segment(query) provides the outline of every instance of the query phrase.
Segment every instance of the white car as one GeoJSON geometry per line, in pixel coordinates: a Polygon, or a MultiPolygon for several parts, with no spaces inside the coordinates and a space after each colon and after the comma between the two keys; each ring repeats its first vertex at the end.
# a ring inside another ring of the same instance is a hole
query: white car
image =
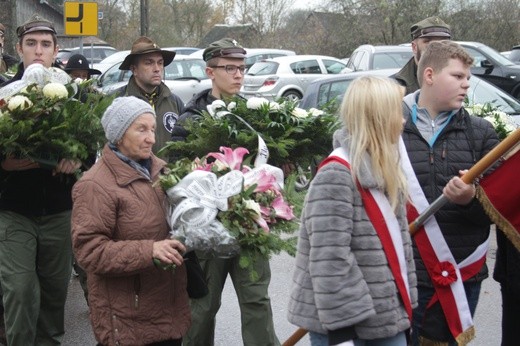
{"type": "Polygon", "coordinates": [[[98,63],[93,64],[93,68],[98,70],[102,73],[103,73],[115,64],[119,62],[122,62],[129,53],[130,55],[130,50],[122,50],[124,51],[119,51],[114,53],[106,58],[102,60],[98,63]]]}
{"type": "MultiPolygon", "coordinates": [[[[211,88],[211,81],[207,76],[205,72],[206,63],[201,59],[195,58],[188,56],[176,55],[173,61],[165,68],[163,81],[170,89],[174,93],[180,97],[185,104],[196,94],[203,90],[211,88]]],[[[116,92],[126,86],[132,74],[130,70],[118,70],[123,60],[114,64],[98,78],[97,83],[98,88],[104,93],[109,94],[116,92]]]]}
{"type": "Polygon", "coordinates": [[[244,78],[244,82],[240,94],[247,98],[254,97],[263,97],[273,101],[282,98],[290,99],[295,101],[301,99],[308,85],[313,81],[328,74],[339,74],[345,67],[345,63],[335,57],[316,55],[296,55],[292,56],[286,56],[258,61],[249,68],[244,78]]]}
{"type": "MultiPolygon", "coordinates": [[[[283,56],[289,56],[296,55],[295,51],[289,50],[269,48],[244,48],[246,51],[246,55],[245,62],[246,68],[250,68],[254,63],[260,60],[265,59],[273,58],[283,56]]],[[[200,50],[191,54],[189,55],[193,57],[203,58],[204,49],[200,49],[200,50]]]]}

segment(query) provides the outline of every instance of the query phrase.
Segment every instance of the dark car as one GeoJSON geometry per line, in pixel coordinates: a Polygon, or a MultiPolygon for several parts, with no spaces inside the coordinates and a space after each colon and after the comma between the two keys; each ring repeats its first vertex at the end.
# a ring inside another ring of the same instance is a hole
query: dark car
{"type": "Polygon", "coordinates": [[[351,71],[360,71],[384,69],[401,68],[408,62],[413,55],[411,46],[397,46],[387,45],[377,46],[365,44],[367,45],[362,45],[355,49],[349,59],[346,67],[351,71]]]}
{"type": "MultiPolygon", "coordinates": [[[[334,109],[340,105],[345,92],[352,81],[359,76],[367,75],[390,76],[398,71],[397,69],[391,69],[387,70],[376,70],[350,73],[324,77],[313,81],[308,87],[301,101],[299,106],[304,109],[316,108],[321,109],[325,107],[331,107],[334,109]]],[[[468,100],[470,104],[483,104],[490,103],[498,109],[512,116],[516,123],[520,123],[520,103],[508,94],[490,83],[476,76],[470,77],[470,88],[468,92],[468,100]]]]}
{"type": "Polygon", "coordinates": [[[487,45],[477,42],[461,41],[457,41],[457,43],[464,47],[474,59],[474,63],[471,69],[472,74],[480,77],[495,85],[510,94],[515,98],[520,99],[520,65],[518,65],[502,55],[497,51],[487,45]]]}

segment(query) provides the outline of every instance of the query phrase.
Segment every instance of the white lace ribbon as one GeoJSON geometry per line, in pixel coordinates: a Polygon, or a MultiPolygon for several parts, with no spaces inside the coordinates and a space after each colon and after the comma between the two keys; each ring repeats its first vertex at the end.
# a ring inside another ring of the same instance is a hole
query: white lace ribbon
{"type": "MultiPolygon", "coordinates": [[[[13,82],[5,86],[0,89],[0,99],[6,99],[18,93],[23,89],[31,85],[35,84],[42,87],[49,83],[59,83],[65,85],[71,83],[71,77],[64,71],[58,68],[50,67],[52,68],[46,68],[40,64],[36,63],[28,66],[25,70],[21,80],[13,82]]],[[[74,95],[77,91],[77,87],[75,83],[70,84],[74,89],[74,95]]]]}
{"type": "Polygon", "coordinates": [[[197,170],[187,175],[174,187],[168,190],[167,194],[170,201],[169,223],[172,230],[170,235],[181,240],[189,250],[197,250],[221,257],[235,256],[239,251],[239,246],[237,241],[232,235],[216,218],[219,211],[226,211],[228,207],[228,198],[241,193],[244,177],[241,171],[234,170],[219,178],[212,172],[197,170]]]}

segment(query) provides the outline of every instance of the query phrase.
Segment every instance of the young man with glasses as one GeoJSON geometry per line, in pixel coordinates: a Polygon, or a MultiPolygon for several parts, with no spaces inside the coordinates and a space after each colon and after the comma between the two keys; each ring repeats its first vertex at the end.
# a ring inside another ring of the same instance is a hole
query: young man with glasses
{"type": "Polygon", "coordinates": [[[189,119],[197,118],[201,112],[206,110],[208,105],[219,99],[228,99],[238,94],[243,83],[244,76],[246,67],[245,63],[246,51],[239,45],[237,41],[230,38],[224,38],[210,44],[203,52],[203,58],[206,62],[206,73],[212,82],[212,88],[203,91],[194,96],[187,104],[185,111],[181,116],[176,127],[172,133],[172,140],[184,140],[187,135],[186,130],[182,127],[182,123],[189,119]]]}
{"type": "MultiPolygon", "coordinates": [[[[192,318],[192,326],[183,341],[185,346],[209,346],[214,345],[214,339],[215,319],[221,303],[221,296],[228,274],[231,278],[238,298],[241,313],[242,329],[242,340],[244,345],[280,346],[274,331],[270,299],[268,295],[268,288],[271,276],[269,262],[261,256],[255,259],[256,265],[255,269],[259,276],[258,280],[254,282],[250,280],[249,271],[239,267],[238,256],[230,258],[206,258],[203,254],[197,253],[208,285],[209,293],[201,298],[191,300],[192,318]]],[[[208,45],[203,54],[203,58],[207,63],[206,72],[212,83],[212,88],[204,91],[193,97],[187,105],[187,111],[181,117],[180,122],[190,119],[195,119],[214,101],[218,99],[226,100],[238,94],[244,79],[246,51],[234,40],[229,38],[225,38],[208,45]]],[[[184,140],[187,134],[182,127],[176,125],[173,140],[184,140]]],[[[237,344],[237,340],[232,340],[230,344],[237,344]]]]}

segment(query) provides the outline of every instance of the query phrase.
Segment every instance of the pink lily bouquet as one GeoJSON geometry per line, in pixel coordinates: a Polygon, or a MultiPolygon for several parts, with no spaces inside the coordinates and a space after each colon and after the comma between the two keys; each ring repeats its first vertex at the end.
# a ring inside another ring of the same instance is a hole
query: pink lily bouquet
{"type": "Polygon", "coordinates": [[[259,256],[269,258],[271,254],[283,251],[293,254],[295,249],[295,239],[290,237],[281,238],[283,233],[292,233],[297,227],[292,207],[284,198],[282,169],[266,164],[261,164],[256,167],[251,167],[243,162],[244,156],[250,152],[241,146],[233,150],[227,147],[220,147],[220,152],[211,152],[201,159],[191,161],[187,159],[180,160],[169,166],[169,171],[161,177],[159,182],[167,194],[170,204],[169,221],[172,237],[181,240],[189,250],[197,250],[216,257],[225,257],[240,256],[239,262],[241,267],[249,269],[253,280],[257,277],[253,269],[255,259],[259,256]]]}

